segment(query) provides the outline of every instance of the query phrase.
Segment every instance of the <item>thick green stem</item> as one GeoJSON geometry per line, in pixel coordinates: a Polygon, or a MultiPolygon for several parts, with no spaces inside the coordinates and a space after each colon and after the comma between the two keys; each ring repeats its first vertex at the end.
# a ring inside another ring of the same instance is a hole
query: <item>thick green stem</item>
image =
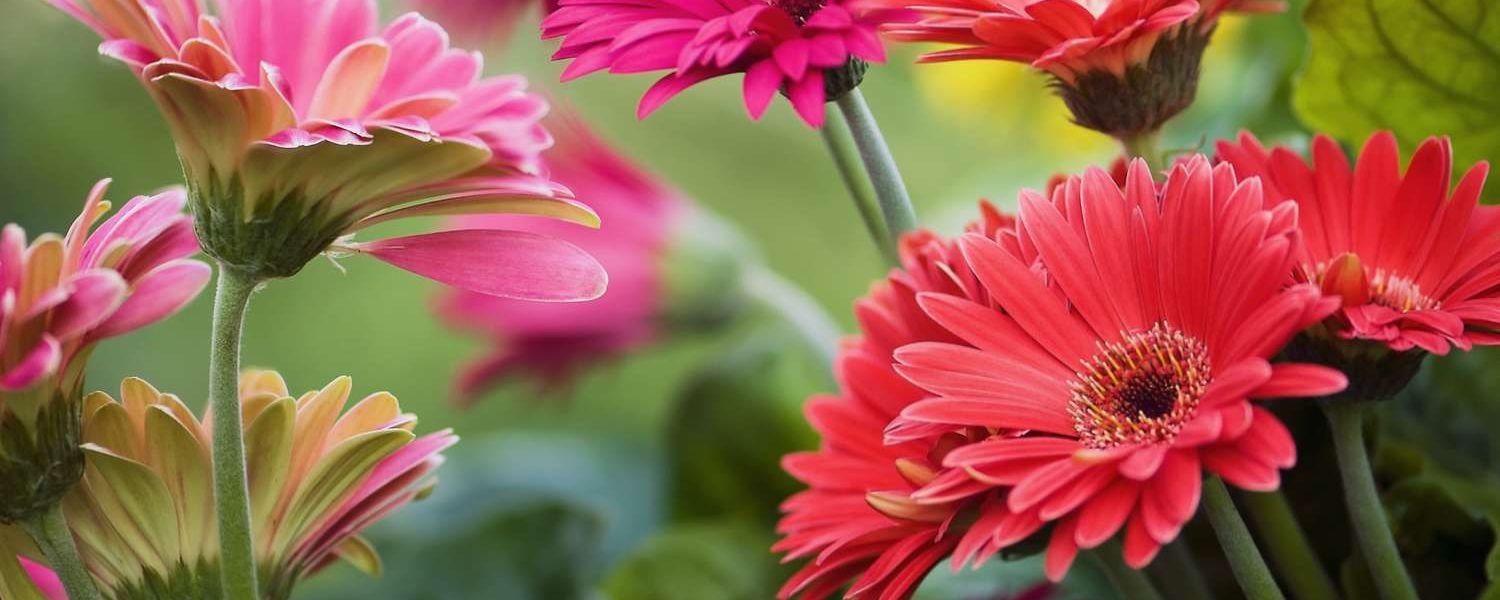
{"type": "Polygon", "coordinates": [[[1283,600],[1283,596],[1244,522],[1241,518],[1223,482],[1217,477],[1211,477],[1204,482],[1203,495],[1204,504],[1214,530],[1229,562],[1236,579],[1248,600],[1283,600]]]}
{"type": "Polygon", "coordinates": [[[1382,597],[1386,600],[1414,600],[1418,597],[1414,586],[1402,561],[1376,486],[1366,451],[1363,432],[1363,404],[1345,400],[1329,400],[1322,403],[1325,414],[1329,420],[1351,524],[1370,573],[1382,597]]]}
{"type": "Polygon", "coordinates": [[[1295,598],[1299,600],[1337,600],[1339,596],[1331,579],[1325,571],[1298,522],[1285,496],[1279,491],[1262,493],[1247,493],[1240,496],[1241,503],[1245,508],[1267,548],[1267,552],[1295,598]]]}
{"type": "Polygon", "coordinates": [[[1155,131],[1120,138],[1125,154],[1129,158],[1143,158],[1154,173],[1159,172],[1164,166],[1162,161],[1163,157],[1159,145],[1160,132],[1155,131]]]}
{"type": "Polygon", "coordinates": [[[1098,566],[1106,575],[1123,600],[1159,600],[1163,598],[1143,571],[1132,568],[1123,562],[1120,544],[1116,541],[1111,541],[1088,554],[1093,556],[1098,566]]]}
{"type": "Polygon", "coordinates": [[[758,265],[746,268],[744,286],[750,296],[781,318],[804,339],[809,348],[815,352],[831,372],[841,334],[838,326],[823,308],[802,289],[764,266],[758,265]]]}
{"type": "Polygon", "coordinates": [[[253,550],[242,419],[239,396],[240,341],[245,313],[251,296],[260,283],[258,279],[220,264],[215,298],[209,380],[209,399],[213,422],[213,466],[215,503],[218,522],[222,584],[226,600],[254,600],[258,598],[257,573],[253,550]]]}
{"type": "Polygon", "coordinates": [[[874,117],[858,89],[854,89],[838,99],[836,103],[848,126],[875,192],[888,234],[894,243],[900,236],[916,227],[916,217],[911,201],[899,171],[874,117]]]}
{"type": "Polygon", "coordinates": [[[1188,546],[1185,538],[1180,537],[1175,541],[1163,547],[1161,553],[1148,568],[1158,587],[1165,591],[1169,598],[1213,598],[1212,593],[1188,546]]]}
{"type": "Polygon", "coordinates": [[[894,266],[898,263],[897,249],[886,227],[870,181],[865,174],[847,128],[841,120],[833,119],[825,123],[820,132],[843,182],[848,189],[867,231],[889,265],[894,266]]]}
{"type": "Polygon", "coordinates": [[[42,513],[26,521],[24,525],[46,555],[51,567],[59,577],[69,598],[73,600],[98,600],[100,596],[92,579],[82,561],[60,505],[55,505],[42,513]]]}

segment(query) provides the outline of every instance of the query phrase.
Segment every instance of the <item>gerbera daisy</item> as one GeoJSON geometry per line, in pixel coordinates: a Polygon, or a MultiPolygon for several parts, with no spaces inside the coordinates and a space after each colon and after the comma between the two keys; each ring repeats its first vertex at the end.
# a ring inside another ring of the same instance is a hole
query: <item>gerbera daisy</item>
{"type": "Polygon", "coordinates": [[[1415,349],[1443,356],[1454,346],[1465,351],[1475,344],[1492,345],[1500,341],[1500,208],[1477,205],[1490,166],[1485,161],[1472,166],[1450,191],[1454,155],[1448,138],[1429,138],[1419,146],[1403,173],[1396,140],[1390,132],[1379,132],[1369,137],[1354,166],[1335,142],[1323,135],[1314,139],[1310,161],[1287,148],[1266,149],[1253,135],[1244,132],[1236,142],[1219,142],[1218,158],[1242,173],[1262,178],[1268,201],[1293,200],[1300,208],[1303,236],[1297,255],[1297,276],[1342,299],[1342,308],[1324,326],[1336,339],[1369,341],[1399,353],[1415,349]]]}
{"type": "Polygon", "coordinates": [[[750,117],[759,120],[777,91],[784,93],[803,120],[813,127],[822,126],[825,102],[835,100],[858,85],[868,62],[884,62],[885,53],[876,33],[877,20],[847,0],[732,0],[714,3],[701,0],[561,0],[559,9],[543,20],[542,38],[564,38],[553,59],[572,61],[561,75],[564,81],[608,68],[611,73],[669,72],[646,92],[639,105],[638,116],[644,118],[686,88],[710,78],[737,73],[744,74],[744,101],[750,117]]]}
{"type": "Polygon", "coordinates": [[[535,214],[596,225],[598,217],[540,174],[539,153],[552,142],[540,121],[548,107],[518,75],[480,79],[481,55],[449,47],[445,31],[412,12],[378,30],[374,0],[249,0],[219,3],[219,15],[205,13],[197,0],[48,0],[93,29],[105,40],[99,51],[130,66],[156,101],[170,125],[185,173],[197,229],[207,254],[255,280],[290,276],[335,243],[340,251],[366,254],[439,281],[501,296],[540,300],[579,300],[599,296],[605,279],[597,263],[570,243],[518,231],[446,232],[365,243],[347,240],[355,233],[384,222],[413,216],[483,213],[535,214]]]}
{"type": "MultiPolygon", "coordinates": [[[[1288,431],[1269,411],[1252,405],[1248,399],[1321,396],[1344,389],[1344,375],[1323,366],[1268,362],[1299,330],[1336,310],[1312,284],[1289,285],[1298,212],[1291,202],[1265,207],[1258,180],[1239,180],[1228,164],[1213,168],[1199,155],[1172,170],[1163,186],[1155,185],[1143,160],[1133,162],[1124,187],[1099,168],[1070,179],[1048,199],[1028,190],[1020,196],[1019,241],[1036,254],[1030,265],[1005,243],[971,233],[958,241],[967,265],[992,301],[989,305],[968,298],[929,293],[918,297],[927,314],[966,344],[922,341],[896,350],[897,372],[933,396],[905,407],[890,431],[989,431],[988,439],[948,452],[941,464],[1004,492],[1004,508],[1022,518],[1053,523],[1045,568],[1053,580],[1063,577],[1079,549],[1096,547],[1124,529],[1124,559],[1138,569],[1175,537],[1197,508],[1204,472],[1247,490],[1276,490],[1280,471],[1295,463],[1296,450],[1288,431]]],[[[932,484],[911,494],[918,500],[943,498],[945,489],[932,484]]]]}
{"type": "Polygon", "coordinates": [[[986,59],[1022,62],[1053,75],[1059,93],[1080,125],[1123,139],[1150,134],[1190,104],[1196,92],[1199,63],[1219,14],[1226,9],[1275,10],[1278,4],[1265,2],[1173,0],[882,0],[884,6],[909,10],[922,17],[912,22],[889,25],[887,31],[896,40],[955,44],[960,47],[924,54],[920,62],[986,59]]]}
{"type": "MultiPolygon", "coordinates": [[[[1012,519],[1001,498],[986,485],[942,465],[946,455],[971,441],[967,432],[952,432],[928,437],[914,431],[910,441],[886,444],[885,427],[905,409],[927,396],[894,372],[892,354],[900,347],[918,341],[962,342],[927,316],[918,305],[918,294],[935,292],[988,304],[982,284],[967,270],[955,243],[923,230],[906,235],[900,248],[902,266],[855,304],[862,334],[843,343],[836,364],[841,393],[814,397],[806,405],[807,418],[824,438],[820,450],[786,456],[784,468],[811,488],[786,500],[778,530],[785,537],[774,547],[790,560],[809,559],[781,590],[781,598],[824,599],[848,585],[849,598],[907,598],[934,565],[953,554],[955,567],[968,562],[984,562],[1004,544],[1024,539],[1042,525],[1037,521],[1012,519]],[[911,495],[927,485],[944,490],[920,501],[911,495]],[[970,526],[968,516],[984,515],[970,526]]],[[[1010,229],[1012,220],[984,205],[984,219],[969,228],[990,238],[1010,229]]]]}
{"type": "Polygon", "coordinates": [[[97,342],[153,324],[179,311],[202,290],[210,274],[209,266],[188,257],[198,252],[189,217],[182,212],[185,196],[180,189],[131,199],[115,215],[99,223],[112,206],[103,199],[110,180],[98,181],[84,201],[83,209],[65,236],[44,233],[28,245],[25,232],[13,223],[0,231],[0,440],[0,524],[32,518],[51,507],[77,482],[83,471],[83,455],[79,450],[81,397],[87,357],[97,342]]]}
{"type": "MultiPolygon", "coordinates": [[[[250,456],[249,470],[258,563],[265,578],[263,598],[287,599],[299,581],[341,559],[373,575],[380,571],[378,553],[357,534],[396,509],[428,493],[435,484],[432,474],[444,461],[441,452],[458,440],[447,430],[419,437],[412,434],[417,418],[401,412],[397,399],[385,392],[369,395],[345,411],[352,390],[349,378],[339,378],[323,388],[292,398],[278,373],[245,372],[241,392],[250,456]]],[[[119,401],[99,391],[85,398],[85,451],[90,455],[85,483],[66,497],[63,505],[86,567],[106,598],[219,598],[217,530],[212,510],[209,456],[210,432],[176,396],[159,392],[144,380],[128,379],[122,383],[119,401]]],[[[47,572],[33,569],[34,575],[51,587],[47,572]]]]}

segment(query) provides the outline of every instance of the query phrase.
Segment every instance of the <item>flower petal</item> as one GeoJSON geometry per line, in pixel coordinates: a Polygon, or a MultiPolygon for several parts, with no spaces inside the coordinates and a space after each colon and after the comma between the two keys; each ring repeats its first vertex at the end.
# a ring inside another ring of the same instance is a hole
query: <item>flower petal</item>
{"type": "Polygon", "coordinates": [[[557,239],[525,232],[498,230],[455,230],[355,244],[351,248],[403,269],[448,285],[492,296],[543,302],[571,302],[591,300],[602,296],[607,286],[607,275],[597,260],[573,244],[557,239]]]}

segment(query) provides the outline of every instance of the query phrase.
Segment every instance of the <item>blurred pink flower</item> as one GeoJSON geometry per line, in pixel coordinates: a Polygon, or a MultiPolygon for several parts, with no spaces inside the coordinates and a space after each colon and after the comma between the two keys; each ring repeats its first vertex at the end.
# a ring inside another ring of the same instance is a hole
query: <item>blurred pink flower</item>
{"type": "Polygon", "coordinates": [[[759,119],[778,90],[784,93],[803,120],[815,128],[823,123],[825,102],[854,88],[863,73],[864,61],[883,62],[886,54],[876,32],[878,21],[846,0],[726,0],[722,2],[699,0],[561,0],[559,9],[543,20],[542,38],[564,38],[553,59],[573,61],[561,74],[564,81],[605,69],[618,74],[657,71],[670,71],[646,92],[637,110],[642,119],[684,89],[715,76],[744,73],[744,103],[752,119],[759,119]]]}
{"type": "Polygon", "coordinates": [[[378,30],[374,0],[232,0],[220,3],[220,15],[204,14],[195,0],[48,0],[101,34],[101,53],[126,63],[137,73],[169,121],[186,175],[204,251],[234,268],[262,278],[291,276],[330,245],[343,252],[364,253],[451,285],[484,287],[487,293],[542,300],[581,300],[602,294],[605,278],[597,263],[569,243],[525,233],[490,231],[469,234],[462,243],[419,236],[370,245],[340,239],[375,224],[409,216],[523,212],[596,225],[596,216],[540,173],[539,153],[552,143],[540,122],[549,107],[516,75],[480,79],[481,55],[449,47],[444,29],[412,12],[378,30]],[[479,263],[447,253],[464,246],[487,252],[479,263]]]}
{"type": "Polygon", "coordinates": [[[539,5],[543,15],[550,14],[558,8],[558,0],[413,0],[413,4],[465,39],[489,37],[492,43],[503,43],[509,40],[511,34],[517,27],[539,5]]]}
{"type": "MultiPolygon", "coordinates": [[[[611,274],[609,293],[590,303],[569,305],[525,303],[458,290],[449,291],[441,300],[437,312],[455,328],[480,332],[491,340],[490,351],[466,367],[456,386],[461,399],[469,401],[515,372],[536,374],[545,388],[564,389],[583,366],[642,346],[657,337],[667,300],[664,261],[674,232],[691,210],[692,201],[610,147],[574,117],[557,120],[558,144],[547,156],[552,177],[585,196],[598,199],[594,206],[605,225],[597,231],[558,222],[528,224],[524,226],[576,244],[597,258],[611,274]]],[[[462,226],[472,228],[514,228],[522,225],[523,216],[471,216],[458,219],[462,226]]]]}

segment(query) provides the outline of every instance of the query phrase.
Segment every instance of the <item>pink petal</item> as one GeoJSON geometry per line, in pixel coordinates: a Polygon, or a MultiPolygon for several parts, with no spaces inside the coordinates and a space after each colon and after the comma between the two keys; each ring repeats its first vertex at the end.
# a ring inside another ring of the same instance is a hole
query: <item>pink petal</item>
{"type": "Polygon", "coordinates": [[[48,600],[68,600],[66,593],[58,575],[48,568],[23,557],[17,556],[19,562],[39,592],[48,600]]]}
{"type": "Polygon", "coordinates": [[[163,265],[149,272],[136,283],[135,288],[120,308],[90,335],[94,340],[120,335],[159,321],[179,311],[191,302],[205,286],[211,274],[211,269],[204,263],[192,260],[182,260],[163,265]]]}
{"type": "Polygon", "coordinates": [[[498,230],[456,230],[383,240],[353,245],[353,249],[398,267],[439,282],[478,293],[505,298],[545,302],[575,302],[595,299],[603,294],[607,286],[607,274],[595,259],[577,246],[561,240],[525,232],[498,230]]]}
{"type": "Polygon", "coordinates": [[[8,372],[0,373],[0,390],[21,390],[29,388],[43,378],[55,372],[61,362],[61,350],[56,338],[44,335],[39,344],[30,354],[8,372]]]}
{"type": "Polygon", "coordinates": [[[69,288],[68,298],[54,309],[49,330],[56,337],[64,340],[84,333],[98,326],[113,314],[126,298],[127,284],[117,272],[110,270],[94,270],[80,274],[64,284],[69,288]]]}
{"type": "Polygon", "coordinates": [[[1325,396],[1343,391],[1348,386],[1348,379],[1341,371],[1324,366],[1299,363],[1279,363],[1272,366],[1272,375],[1267,381],[1253,392],[1253,396],[1264,398],[1293,397],[1310,397],[1325,396]]]}

